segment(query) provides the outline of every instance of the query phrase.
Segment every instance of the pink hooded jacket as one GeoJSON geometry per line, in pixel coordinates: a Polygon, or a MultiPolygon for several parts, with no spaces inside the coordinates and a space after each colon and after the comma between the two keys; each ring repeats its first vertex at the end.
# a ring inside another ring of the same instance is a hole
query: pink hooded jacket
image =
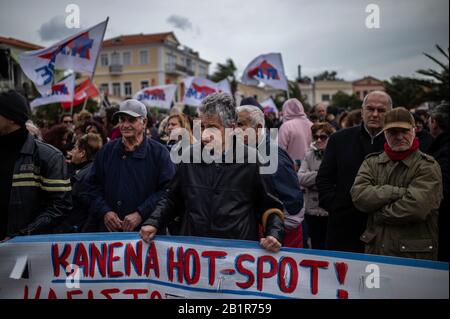
{"type": "Polygon", "coordinates": [[[313,124],[307,117],[304,111],[304,108],[301,102],[294,98],[286,101],[283,105],[282,112],[283,110],[283,123],[280,128],[279,133],[279,145],[284,148],[293,160],[303,160],[312,142],[312,138],[311,127],[313,124]]]}

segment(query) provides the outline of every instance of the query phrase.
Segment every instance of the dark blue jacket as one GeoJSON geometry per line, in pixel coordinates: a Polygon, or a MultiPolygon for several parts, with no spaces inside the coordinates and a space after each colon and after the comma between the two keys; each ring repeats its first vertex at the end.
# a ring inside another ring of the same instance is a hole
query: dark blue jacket
{"type": "Polygon", "coordinates": [[[135,151],[125,153],[121,139],[114,140],[106,144],[97,154],[89,176],[91,202],[90,211],[103,221],[103,216],[109,211],[115,211],[120,219],[136,211],[141,215],[142,219],[146,220],[154,209],[175,173],[175,167],[165,146],[153,140],[145,138],[135,151]]]}
{"type": "MultiPolygon", "coordinates": [[[[270,182],[268,181],[272,186],[277,196],[283,204],[286,211],[289,215],[295,215],[299,213],[303,206],[303,196],[298,179],[297,174],[294,168],[294,163],[286,151],[282,148],[278,146],[278,165],[277,170],[274,174],[270,175],[270,182]]],[[[270,150],[270,139],[268,134],[266,137],[266,148],[270,150]]]]}

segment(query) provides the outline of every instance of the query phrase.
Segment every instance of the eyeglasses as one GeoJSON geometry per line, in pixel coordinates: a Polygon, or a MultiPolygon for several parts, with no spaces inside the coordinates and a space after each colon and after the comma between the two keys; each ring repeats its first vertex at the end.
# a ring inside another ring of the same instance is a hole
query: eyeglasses
{"type": "Polygon", "coordinates": [[[322,135],[313,135],[313,139],[315,140],[322,139],[320,140],[324,141],[328,139],[328,135],[324,135],[326,134],[322,135]]]}

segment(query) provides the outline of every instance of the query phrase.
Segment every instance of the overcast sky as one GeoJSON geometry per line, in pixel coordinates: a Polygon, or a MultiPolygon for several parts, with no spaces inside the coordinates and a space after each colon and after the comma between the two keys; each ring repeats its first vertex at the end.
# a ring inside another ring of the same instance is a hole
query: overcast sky
{"type": "Polygon", "coordinates": [[[351,81],[368,74],[385,80],[394,75],[414,76],[417,69],[435,66],[422,53],[427,52],[439,57],[435,44],[448,48],[449,36],[449,0],[397,0],[393,1],[357,0],[304,1],[298,0],[98,0],[41,0],[37,1],[13,0],[0,0],[0,35],[19,39],[43,45],[49,45],[73,33],[75,29],[67,29],[64,24],[66,6],[71,3],[77,4],[81,11],[81,27],[88,27],[110,17],[105,39],[123,34],[167,32],[174,31],[179,41],[199,52],[201,57],[211,62],[210,72],[214,71],[217,62],[224,62],[228,58],[233,58],[241,74],[246,65],[259,54],[281,51],[287,76],[292,80],[297,77],[297,65],[302,64],[303,75],[313,76],[324,70],[336,70],[340,76],[351,81]],[[380,29],[370,29],[366,28],[366,6],[373,3],[380,7],[380,29]]]}

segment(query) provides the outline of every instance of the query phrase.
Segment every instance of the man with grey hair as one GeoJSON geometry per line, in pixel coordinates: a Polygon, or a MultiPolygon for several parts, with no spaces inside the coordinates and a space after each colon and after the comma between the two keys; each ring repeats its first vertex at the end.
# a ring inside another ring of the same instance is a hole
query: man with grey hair
{"type": "Polygon", "coordinates": [[[449,262],[449,249],[448,245],[449,237],[449,221],[448,217],[449,205],[449,126],[449,105],[447,101],[435,107],[430,111],[429,124],[430,132],[434,139],[433,142],[428,150],[428,153],[433,156],[438,163],[441,169],[443,186],[443,200],[440,205],[438,222],[439,230],[438,260],[449,262]]]}
{"type": "Polygon", "coordinates": [[[258,107],[251,105],[244,105],[236,108],[238,118],[237,125],[241,139],[247,145],[256,147],[263,158],[270,149],[269,160],[274,160],[277,165],[274,174],[264,174],[263,176],[267,184],[271,186],[275,194],[282,202],[284,206],[285,218],[285,237],[283,243],[283,247],[303,248],[302,241],[302,223],[304,216],[302,209],[303,205],[303,196],[295,169],[295,164],[285,150],[272,142],[269,133],[265,128],[265,121],[263,112],[258,107]]]}
{"type": "Polygon", "coordinates": [[[257,151],[242,145],[245,154],[235,153],[238,146],[230,129],[235,127],[236,121],[235,103],[230,95],[223,93],[214,93],[204,99],[199,109],[202,131],[201,142],[202,154],[201,158],[196,158],[195,144],[191,147],[192,155],[189,162],[182,161],[178,166],[176,174],[167,193],[146,221],[141,229],[140,235],[147,243],[152,240],[159,229],[163,229],[167,223],[179,216],[181,220],[181,226],[179,235],[251,240],[258,240],[258,229],[261,224],[264,230],[264,237],[260,241],[261,246],[267,250],[275,252],[280,249],[284,234],[283,221],[283,205],[270,191],[259,171],[260,166],[258,162],[252,163],[248,160],[249,154],[257,151]],[[217,149],[221,152],[207,159],[204,157],[217,149]]]}
{"type": "Polygon", "coordinates": [[[364,253],[364,244],[360,239],[360,235],[364,232],[367,221],[367,216],[361,213],[355,208],[350,195],[350,191],[358,171],[366,156],[371,153],[383,151],[385,140],[383,133],[383,122],[385,113],[392,109],[392,100],[386,92],[380,91],[373,91],[366,96],[362,104],[362,115],[363,121],[361,125],[341,130],[331,135],[316,179],[316,183],[319,193],[319,206],[329,212],[329,217],[327,229],[326,249],[364,253]]]}
{"type": "Polygon", "coordinates": [[[129,232],[136,230],[154,209],[175,173],[175,167],[170,158],[169,153],[165,146],[151,139],[147,138],[144,134],[147,122],[147,110],[144,104],[134,99],[122,101],[119,111],[114,114],[118,121],[122,137],[108,143],[97,153],[88,178],[91,186],[89,193],[91,199],[90,212],[101,221],[99,227],[100,231],[118,232],[122,231],[129,232]]]}

